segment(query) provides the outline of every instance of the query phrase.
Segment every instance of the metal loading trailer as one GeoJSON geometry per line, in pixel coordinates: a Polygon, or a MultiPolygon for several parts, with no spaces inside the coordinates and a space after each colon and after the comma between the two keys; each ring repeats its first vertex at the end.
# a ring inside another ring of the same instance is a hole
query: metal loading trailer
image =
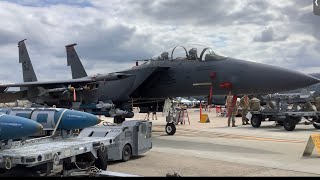
{"type": "Polygon", "coordinates": [[[107,147],[114,142],[114,139],[110,137],[94,137],[96,138],[72,137],[64,138],[60,137],[49,137],[30,139],[23,141],[15,141],[10,143],[10,147],[5,149],[0,149],[0,170],[4,173],[3,176],[43,176],[62,175],[68,171],[80,170],[86,167],[84,166],[91,166],[93,165],[102,170],[106,170],[107,151],[107,147]]]}
{"type": "Polygon", "coordinates": [[[305,112],[289,112],[291,111],[283,112],[277,112],[257,111],[248,111],[252,114],[251,121],[251,125],[256,128],[260,127],[261,126],[261,122],[266,121],[276,121],[279,125],[284,126],[285,130],[289,131],[293,131],[295,128],[297,124],[301,122],[302,118],[305,118],[305,125],[312,124],[316,129],[320,129],[320,122],[319,118],[320,112],[315,111],[305,112]]]}
{"type": "Polygon", "coordinates": [[[137,156],[142,154],[148,151],[152,148],[152,123],[148,121],[136,120],[125,121],[119,125],[105,122],[99,125],[84,129],[80,132],[79,137],[102,137],[100,136],[110,137],[114,138],[114,143],[108,146],[108,161],[114,161],[118,160],[127,161],[133,156],[137,156]]]}
{"type": "Polygon", "coordinates": [[[247,119],[251,120],[251,125],[256,128],[260,127],[262,121],[276,121],[278,125],[284,126],[285,130],[289,131],[293,131],[297,125],[303,120],[305,120],[304,125],[312,124],[316,129],[320,129],[320,120],[319,118],[320,112],[315,110],[313,106],[314,98],[310,94],[306,96],[302,94],[272,94],[274,95],[269,95],[262,97],[262,101],[265,105],[261,107],[259,102],[255,102],[256,106],[252,109],[248,111],[248,115],[252,117],[247,119]]]}

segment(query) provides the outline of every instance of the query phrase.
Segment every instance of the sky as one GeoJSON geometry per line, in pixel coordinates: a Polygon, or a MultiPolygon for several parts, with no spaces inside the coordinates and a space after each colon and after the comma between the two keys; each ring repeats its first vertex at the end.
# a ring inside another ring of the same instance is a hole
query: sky
{"type": "Polygon", "coordinates": [[[274,65],[307,73],[320,72],[320,16],[315,16],[312,11],[312,0],[168,0],[7,0],[0,0],[0,7],[0,83],[15,82],[22,82],[22,68],[18,61],[18,41],[24,39],[35,71],[39,80],[59,80],[71,78],[71,69],[67,66],[65,45],[77,43],[76,50],[88,74],[107,73],[128,69],[135,65],[135,60],[152,58],[152,56],[177,45],[192,44],[203,44],[227,56],[240,59],[274,65]]]}

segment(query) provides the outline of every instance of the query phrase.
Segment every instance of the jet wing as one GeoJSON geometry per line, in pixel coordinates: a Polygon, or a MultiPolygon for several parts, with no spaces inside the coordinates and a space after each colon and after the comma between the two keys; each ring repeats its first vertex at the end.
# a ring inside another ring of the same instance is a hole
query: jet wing
{"type": "Polygon", "coordinates": [[[0,88],[11,87],[26,87],[39,86],[43,87],[54,86],[60,85],[79,84],[83,84],[91,82],[93,82],[89,79],[74,79],[76,80],[72,80],[56,81],[46,81],[40,82],[42,81],[32,82],[16,83],[0,84],[0,88]]]}
{"type": "Polygon", "coordinates": [[[6,88],[11,87],[46,87],[44,88],[51,87],[55,87],[66,86],[70,85],[77,86],[86,84],[91,83],[96,83],[100,81],[110,81],[122,79],[123,79],[133,75],[130,74],[122,73],[114,73],[110,74],[104,75],[99,75],[91,77],[86,77],[78,79],[63,80],[57,81],[40,81],[32,82],[14,83],[0,84],[0,91],[2,92],[6,90],[6,88]]]}

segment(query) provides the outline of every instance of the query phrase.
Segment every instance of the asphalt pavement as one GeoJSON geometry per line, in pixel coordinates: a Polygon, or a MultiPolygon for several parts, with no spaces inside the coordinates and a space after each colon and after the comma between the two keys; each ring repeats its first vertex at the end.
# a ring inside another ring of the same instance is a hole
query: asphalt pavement
{"type": "MultiPolygon", "coordinates": [[[[127,162],[111,162],[108,167],[109,170],[138,175],[143,176],[164,176],[168,173],[178,172],[182,176],[320,176],[320,157],[315,149],[310,157],[306,158],[302,157],[306,144],[310,135],[320,132],[311,125],[298,125],[295,130],[290,132],[285,130],[280,126],[275,126],[274,122],[263,122],[260,128],[254,128],[250,125],[241,125],[241,117],[236,117],[236,123],[239,127],[227,127],[227,117],[217,117],[214,108],[210,112],[206,111],[202,112],[208,114],[210,121],[209,123],[200,123],[199,109],[188,109],[189,122],[185,116],[185,124],[181,124],[177,125],[177,131],[175,135],[171,136],[167,135],[165,131],[166,120],[161,113],[157,113],[158,120],[151,120],[152,116],[150,113],[150,120],[153,124],[153,146],[151,150],[141,156],[133,158],[127,162]]],[[[134,119],[144,119],[146,114],[136,113],[134,119]]],[[[103,118],[104,120],[113,122],[111,118],[103,118]]]]}

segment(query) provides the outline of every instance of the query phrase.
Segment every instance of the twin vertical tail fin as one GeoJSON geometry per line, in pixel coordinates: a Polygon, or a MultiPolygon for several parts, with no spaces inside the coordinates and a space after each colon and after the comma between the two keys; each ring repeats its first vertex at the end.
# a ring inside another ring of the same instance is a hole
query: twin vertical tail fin
{"type": "Polygon", "coordinates": [[[21,40],[23,41],[18,42],[19,52],[19,63],[23,64],[22,65],[23,77],[24,82],[32,82],[37,81],[37,78],[35,73],[31,62],[30,59],[26,46],[24,42],[27,39],[21,40]]]}
{"type": "MultiPolygon", "coordinates": [[[[23,40],[18,42],[19,52],[19,61],[22,65],[23,77],[23,81],[26,82],[33,82],[37,81],[37,78],[33,68],[24,40],[25,41],[26,39],[23,40]]],[[[77,78],[87,77],[87,74],[74,48],[74,46],[78,44],[72,44],[66,46],[67,56],[67,66],[71,66],[72,76],[73,79],[79,79],[77,78]]]]}
{"type": "Polygon", "coordinates": [[[87,77],[87,74],[80,60],[74,47],[75,46],[78,44],[71,44],[66,46],[67,58],[67,65],[71,67],[72,77],[74,79],[82,78],[83,77],[87,77]]]}

